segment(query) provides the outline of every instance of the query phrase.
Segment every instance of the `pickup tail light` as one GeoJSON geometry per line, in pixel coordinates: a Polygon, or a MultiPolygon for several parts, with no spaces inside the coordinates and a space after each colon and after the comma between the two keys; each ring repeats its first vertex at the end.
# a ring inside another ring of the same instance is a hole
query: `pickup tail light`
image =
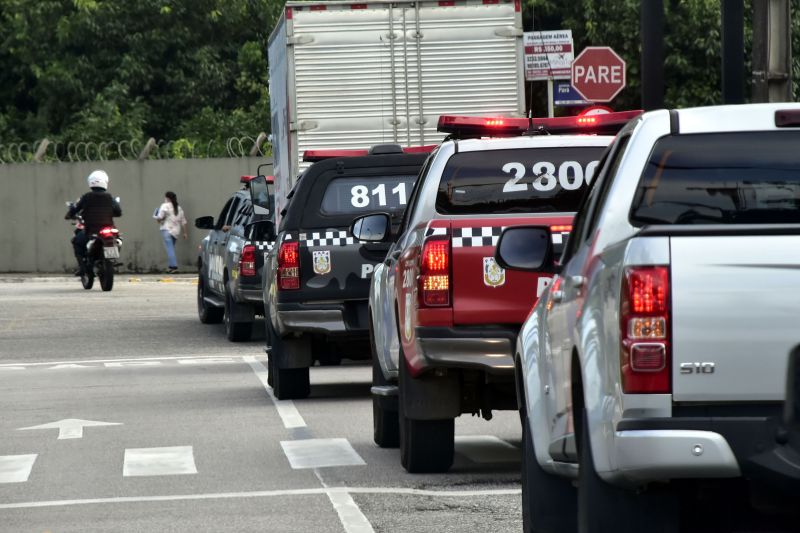
{"type": "Polygon", "coordinates": [[[450,306],[450,293],[451,277],[450,272],[451,244],[449,238],[433,238],[425,241],[422,252],[419,282],[420,305],[424,307],[445,307],[450,306]]]}
{"type": "Polygon", "coordinates": [[[256,268],[255,245],[249,244],[243,247],[239,263],[239,271],[241,276],[246,277],[251,277],[256,275],[256,268]]]}
{"type": "Polygon", "coordinates": [[[669,296],[670,292],[669,269],[665,266],[636,266],[625,269],[620,306],[621,368],[623,393],[671,393],[670,306],[669,296]]]}
{"type": "Polygon", "coordinates": [[[283,242],[280,247],[278,255],[278,261],[277,278],[279,290],[290,290],[299,289],[300,285],[300,270],[299,243],[295,241],[293,242],[283,242]]]}

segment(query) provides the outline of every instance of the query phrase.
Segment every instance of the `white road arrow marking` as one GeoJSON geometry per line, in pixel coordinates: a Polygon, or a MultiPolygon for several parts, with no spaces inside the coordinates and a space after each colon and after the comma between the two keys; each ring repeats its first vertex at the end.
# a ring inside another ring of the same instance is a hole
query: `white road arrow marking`
{"type": "Polygon", "coordinates": [[[17,430],[58,429],[59,431],[58,439],[79,439],[83,437],[83,427],[89,427],[123,425],[120,423],[115,423],[75,419],[65,419],[54,422],[35,426],[21,428],[17,430]]]}

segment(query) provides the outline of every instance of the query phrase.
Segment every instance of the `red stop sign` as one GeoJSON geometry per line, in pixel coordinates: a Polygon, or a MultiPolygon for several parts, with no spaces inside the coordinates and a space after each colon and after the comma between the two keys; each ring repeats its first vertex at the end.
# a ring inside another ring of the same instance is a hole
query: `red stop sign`
{"type": "Polygon", "coordinates": [[[571,69],[571,84],[580,95],[586,100],[596,102],[609,102],[626,86],[626,65],[624,60],[609,47],[587,47],[574,59],[571,69]]]}

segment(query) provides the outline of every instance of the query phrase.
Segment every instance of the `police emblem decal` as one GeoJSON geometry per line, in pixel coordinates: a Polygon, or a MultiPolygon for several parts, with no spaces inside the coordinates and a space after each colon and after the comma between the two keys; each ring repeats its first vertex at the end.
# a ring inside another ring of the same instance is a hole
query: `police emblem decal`
{"type": "Polygon", "coordinates": [[[493,287],[498,287],[504,285],[506,277],[504,269],[497,264],[493,257],[483,257],[483,279],[486,286],[493,287]]]}
{"type": "Polygon", "coordinates": [[[327,274],[331,271],[330,251],[313,251],[313,269],[316,274],[322,275],[327,274]]]}

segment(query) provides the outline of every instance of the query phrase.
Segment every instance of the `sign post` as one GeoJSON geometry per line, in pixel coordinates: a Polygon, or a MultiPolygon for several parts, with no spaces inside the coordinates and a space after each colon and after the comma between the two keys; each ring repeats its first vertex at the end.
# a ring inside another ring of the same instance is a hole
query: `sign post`
{"type": "Polygon", "coordinates": [[[571,83],[579,95],[588,101],[606,103],[614,99],[626,85],[626,65],[624,60],[609,47],[586,47],[572,63],[571,72],[571,83]]]}

